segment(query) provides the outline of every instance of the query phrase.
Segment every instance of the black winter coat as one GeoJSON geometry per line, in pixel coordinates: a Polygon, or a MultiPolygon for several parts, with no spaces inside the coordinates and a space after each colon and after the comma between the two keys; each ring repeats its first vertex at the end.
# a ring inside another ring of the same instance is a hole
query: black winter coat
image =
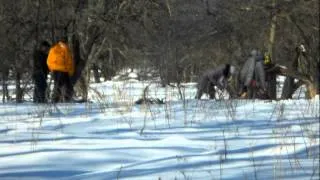
{"type": "Polygon", "coordinates": [[[33,77],[36,78],[39,76],[45,77],[46,78],[48,74],[49,70],[47,64],[47,60],[48,54],[45,53],[39,50],[37,50],[34,52],[33,63],[33,77]]]}

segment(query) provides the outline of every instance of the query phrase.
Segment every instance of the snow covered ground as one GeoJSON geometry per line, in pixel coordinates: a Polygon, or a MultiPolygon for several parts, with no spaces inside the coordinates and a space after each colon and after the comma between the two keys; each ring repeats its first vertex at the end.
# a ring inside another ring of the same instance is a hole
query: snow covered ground
{"type": "Polygon", "coordinates": [[[186,84],[182,90],[185,100],[179,100],[179,94],[176,88],[161,88],[156,84],[150,84],[148,95],[152,97],[163,98],[167,104],[161,105],[135,105],[134,101],[140,98],[143,90],[150,83],[133,81],[124,82],[108,82],[91,85],[90,98],[93,102],[81,104],[36,105],[31,103],[15,104],[0,104],[0,179],[131,179],[160,180],[175,179],[252,179],[256,180],[265,179],[319,179],[319,97],[312,100],[297,99],[282,101],[241,100],[194,100],[195,91],[194,84],[186,84]]]}

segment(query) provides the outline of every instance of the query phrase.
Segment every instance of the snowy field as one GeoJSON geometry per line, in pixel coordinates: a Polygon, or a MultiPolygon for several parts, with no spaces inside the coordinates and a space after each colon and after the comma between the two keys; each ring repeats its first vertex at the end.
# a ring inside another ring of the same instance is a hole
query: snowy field
{"type": "Polygon", "coordinates": [[[119,179],[160,180],[181,179],[185,180],[224,179],[228,180],[293,179],[319,179],[319,97],[311,100],[297,99],[282,101],[243,100],[193,100],[196,90],[194,84],[186,84],[181,92],[185,96],[185,100],[179,100],[179,94],[176,88],[162,88],[155,84],[150,84],[148,96],[163,99],[166,103],[162,105],[135,105],[134,101],[140,98],[143,90],[150,83],[143,83],[131,80],[126,82],[107,82],[99,84],[92,84],[90,91],[91,103],[76,104],[38,105],[32,103],[12,104],[0,104],[0,179],[97,179],[106,180],[119,179]]]}

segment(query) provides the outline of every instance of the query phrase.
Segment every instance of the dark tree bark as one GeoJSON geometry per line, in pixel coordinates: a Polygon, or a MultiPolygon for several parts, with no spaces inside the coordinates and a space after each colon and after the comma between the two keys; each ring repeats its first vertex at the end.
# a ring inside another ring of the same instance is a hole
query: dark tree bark
{"type": "Polygon", "coordinates": [[[267,73],[267,78],[268,86],[267,88],[268,98],[275,100],[277,97],[277,88],[276,90],[277,85],[276,78],[276,74],[272,73],[267,73]]]}
{"type": "Polygon", "coordinates": [[[92,66],[93,74],[95,82],[96,83],[100,83],[100,76],[99,69],[96,63],[95,62],[92,66]]]}
{"type": "Polygon", "coordinates": [[[80,51],[80,42],[78,37],[75,33],[72,37],[73,53],[74,60],[75,64],[75,73],[71,78],[71,83],[73,88],[78,81],[79,81],[79,88],[78,90],[82,97],[82,99],[86,101],[87,99],[87,86],[85,82],[85,80],[83,76],[84,73],[83,72],[86,65],[86,64],[85,60],[81,58],[80,51]]]}
{"type": "Polygon", "coordinates": [[[23,100],[23,91],[21,87],[21,74],[17,69],[16,74],[15,80],[16,86],[16,101],[17,103],[21,103],[23,100]]]}
{"type": "Polygon", "coordinates": [[[281,95],[281,99],[291,99],[294,92],[294,78],[290,77],[287,77],[284,82],[282,91],[281,95]]]}
{"type": "Polygon", "coordinates": [[[2,99],[3,103],[4,103],[9,100],[9,95],[8,86],[7,81],[8,83],[9,70],[5,69],[7,70],[4,69],[2,72],[2,97],[3,95],[2,99]]]}

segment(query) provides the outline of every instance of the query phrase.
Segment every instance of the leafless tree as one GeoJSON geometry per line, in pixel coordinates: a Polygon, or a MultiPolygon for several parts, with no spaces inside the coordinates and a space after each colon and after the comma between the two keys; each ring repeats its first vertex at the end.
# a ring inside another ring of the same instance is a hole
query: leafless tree
{"type": "Polygon", "coordinates": [[[289,66],[295,56],[293,50],[300,42],[306,45],[310,70],[310,81],[318,86],[316,78],[318,72],[317,63],[319,64],[319,24],[318,5],[316,0],[305,1],[301,0],[280,1],[274,0],[260,1],[244,0],[240,1],[236,0],[138,0],[98,0],[94,1],[84,0],[45,0],[23,1],[0,0],[0,21],[2,26],[0,30],[0,47],[2,86],[4,93],[9,80],[15,80],[17,102],[21,102],[28,91],[31,77],[30,73],[32,53],[42,39],[55,43],[58,37],[64,35],[68,37],[76,63],[76,72],[72,81],[85,100],[87,97],[88,83],[93,70],[95,81],[99,81],[101,76],[108,80],[123,68],[141,69],[142,73],[155,72],[160,76],[163,85],[192,81],[207,68],[212,68],[223,63],[230,63],[240,68],[251,49],[256,48],[270,53],[274,62],[289,66]]]}

